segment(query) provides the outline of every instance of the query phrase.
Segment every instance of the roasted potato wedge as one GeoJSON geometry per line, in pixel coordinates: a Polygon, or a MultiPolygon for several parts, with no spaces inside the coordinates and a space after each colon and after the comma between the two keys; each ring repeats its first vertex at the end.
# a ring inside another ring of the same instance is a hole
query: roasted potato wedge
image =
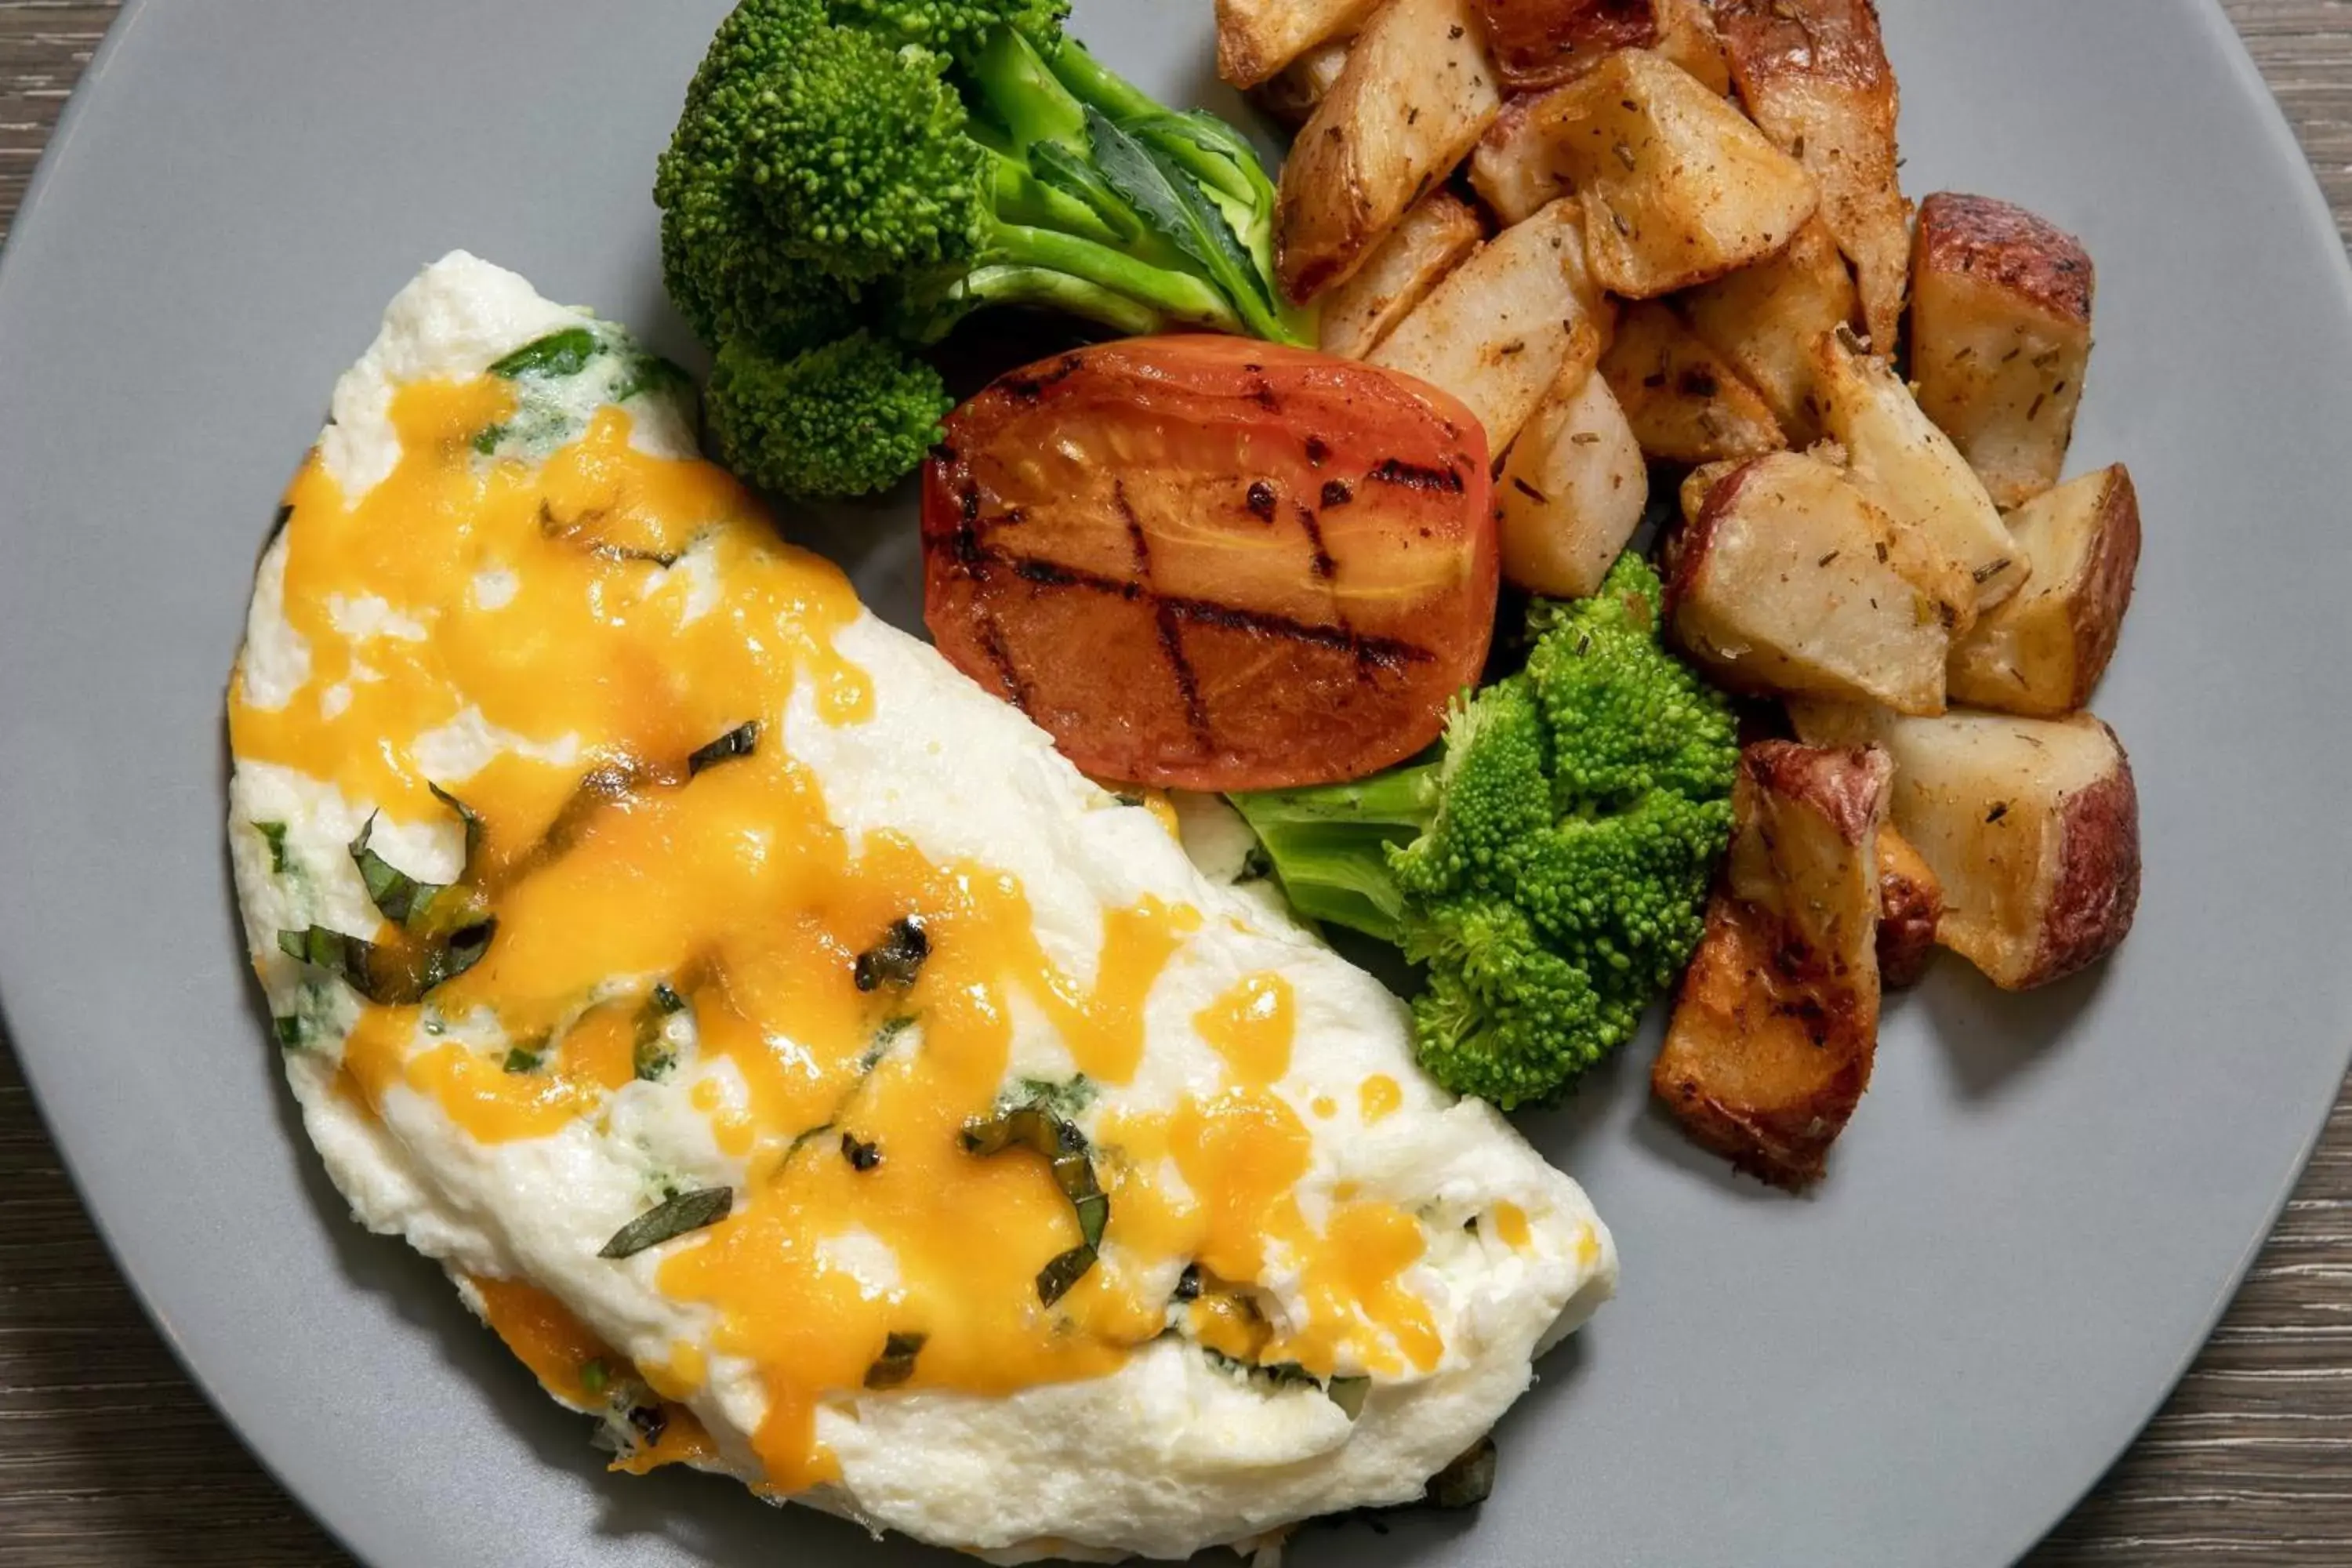
{"type": "Polygon", "coordinates": [[[1468,176],[1473,188],[1505,225],[1518,223],[1554,200],[1573,195],[1573,181],[1556,144],[1544,104],[1548,95],[1525,95],[1507,101],[1469,155],[1468,176]]]}
{"type": "Polygon", "coordinates": [[[2032,716],[2055,717],[2084,706],[2107,666],[2131,600],[2142,539],[2136,491],[2126,469],[2119,464],[2044,493],[2007,517],[2009,528],[2032,573],[2023,588],[1984,617],[1954,646],[1947,683],[1953,700],[1974,706],[2032,716]]]}
{"type": "Polygon", "coordinates": [[[1952,438],[2000,506],[2017,507],[2056,483],[2063,470],[2088,366],[2095,278],[2091,258],[2076,239],[2021,207],[1980,197],[1940,193],[1923,204],[1914,265],[1911,365],[1922,407],[1952,438]]]}
{"type": "Polygon", "coordinates": [[[1596,593],[1641,520],[1648,497],[1648,468],[1631,426],[1606,382],[1588,366],[1570,366],[1519,432],[1496,485],[1497,529],[1504,576],[1531,592],[1559,598],[1585,597],[1596,593]]]}
{"type": "Polygon", "coordinates": [[[1695,464],[1758,456],[1790,445],[1763,396],[1727,361],[1717,354],[1663,301],[1637,301],[1624,310],[1601,368],[1632,425],[1643,452],[1654,460],[1695,464]]]}
{"type": "Polygon", "coordinates": [[[1633,299],[1654,298],[1710,280],[1778,252],[1815,211],[1819,199],[1806,173],[1734,108],[1685,71],[1654,53],[1622,49],[1580,79],[1539,100],[1530,113],[1536,131],[1553,143],[1584,201],[1593,271],[1607,289],[1633,299]]]}
{"type": "Polygon", "coordinates": [[[2008,597],[2024,583],[2030,569],[1989,495],[1949,439],[1927,417],[1885,359],[1865,351],[1849,331],[1826,333],[1816,344],[1814,363],[1824,430],[1844,447],[1853,479],[1891,517],[1923,571],[1956,571],[1967,579],[1958,587],[1935,589],[1955,633],[1967,629],[1984,610],[2008,597]]]}
{"type": "Polygon", "coordinates": [[[1875,839],[1887,813],[1892,765],[1879,749],[1825,749],[1774,740],[1745,750],[1735,788],[1735,832],[1724,887],[1710,906],[1705,935],[1685,978],[1653,1076],[1654,1090],[1695,1140],[1768,1182],[1797,1188],[1820,1178],[1828,1149],[1844,1128],[1866,1089],[1874,1064],[1881,995],[1875,946],[1881,897],[1875,839]]]}
{"type": "Polygon", "coordinates": [[[1918,851],[1892,825],[1882,826],[1876,842],[1880,898],[1876,948],[1881,983],[1884,989],[1903,989],[1916,984],[1923,976],[1937,945],[1936,938],[1943,910],[1942,887],[1918,851]]]}
{"type": "Polygon", "coordinates": [[[1497,73],[1507,89],[1523,91],[1550,88],[1581,76],[1615,49],[1653,47],[1660,39],[1654,0],[1480,0],[1497,73]]]}
{"type": "Polygon", "coordinates": [[[2006,990],[2027,990],[2073,974],[2112,952],[2127,936],[2137,910],[2141,872],[2137,797],[2128,758],[2111,730],[2088,712],[2053,721],[1963,710],[1935,718],[1906,718],[1871,710],[1801,702],[1790,705],[1798,733],[1819,744],[1881,743],[1898,769],[1892,816],[1897,827],[1934,870],[1947,902],[1937,937],[2006,990]]]}
{"type": "Polygon", "coordinates": [[[1483,225],[1468,205],[1443,189],[1423,199],[1383,238],[1361,268],[1326,296],[1319,316],[1320,347],[1326,353],[1350,359],[1364,359],[1484,238],[1483,225]]]}
{"type": "Polygon", "coordinates": [[[1282,286],[1297,301],[1310,300],[1357,269],[1377,241],[1460,162],[1498,113],[1502,102],[1475,0],[1388,0],[1358,34],[1342,72],[1300,132],[1282,171],[1277,219],[1277,269],[1282,286]]]}
{"type": "Polygon", "coordinates": [[[1219,77],[1234,87],[1247,89],[1265,83],[1318,44],[1354,32],[1378,5],[1381,0],[1216,0],[1217,61],[1219,77]]]}
{"type": "Polygon", "coordinates": [[[1885,52],[1874,0],[1718,0],[1714,10],[1740,98],[1767,136],[1802,163],[1821,192],[1822,218],[1856,269],[1860,300],[1874,350],[1891,356],[1899,339],[1908,273],[1911,209],[1899,186],[1896,133],[1899,89],[1885,52]]]}
{"type": "Polygon", "coordinates": [[[1894,530],[1888,519],[1835,466],[1806,454],[1777,453],[1743,463],[1717,480],[1669,549],[1666,613],[1676,638],[1692,658],[1726,686],[1751,692],[1837,696],[1927,715],[1942,711],[1948,636],[1933,602],[1888,564],[1894,530]]]}
{"type": "Polygon", "coordinates": [[[1259,108],[1280,123],[1295,129],[1304,124],[1330,91],[1343,71],[1352,41],[1352,37],[1333,38],[1314,46],[1275,76],[1253,90],[1251,96],[1259,108]]]}
{"type": "Polygon", "coordinates": [[[1655,52],[1686,71],[1719,96],[1729,94],[1732,86],[1727,57],[1706,0],[1654,0],[1658,33],[1655,52]]]}
{"type": "Polygon", "coordinates": [[[1858,300],[1850,271],[1827,229],[1817,216],[1777,256],[1703,286],[1680,298],[1684,315],[1699,339],[1730,363],[1762,396],[1791,445],[1807,446],[1821,437],[1821,412],[1815,391],[1814,346],[1824,333],[1858,323],[1858,300]]]}
{"type": "Polygon", "coordinates": [[[1427,381],[1460,399],[1481,419],[1494,450],[1507,447],[1565,370],[1580,362],[1589,369],[1600,354],[1599,300],[1584,273],[1581,222],[1576,204],[1561,201],[1494,237],[1450,273],[1372,352],[1370,363],[1427,381]]]}

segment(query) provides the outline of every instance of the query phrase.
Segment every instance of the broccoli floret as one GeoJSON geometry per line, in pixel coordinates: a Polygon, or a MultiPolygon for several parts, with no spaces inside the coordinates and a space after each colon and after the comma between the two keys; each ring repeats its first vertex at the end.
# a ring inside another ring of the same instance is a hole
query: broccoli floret
{"type": "Polygon", "coordinates": [[[872,489],[871,476],[906,472],[941,437],[940,421],[952,405],[935,370],[861,331],[796,355],[774,358],[746,339],[729,340],[717,354],[704,405],[723,461],[747,481],[766,489],[795,495],[844,495],[872,489]]]}
{"type": "Polygon", "coordinates": [[[800,496],[859,494],[890,485],[919,461],[921,448],[894,437],[823,452],[792,448],[840,429],[845,415],[800,404],[842,391],[844,367],[886,371],[846,422],[858,425],[878,404],[895,437],[925,375],[915,354],[983,305],[1045,307],[1126,334],[1188,327],[1306,342],[1310,335],[1271,281],[1274,187],[1246,142],[1212,117],[1166,110],[1062,37],[1060,0],[744,0],[715,36],[656,174],[667,289],[693,328],[718,352],[749,343],[761,366],[738,352],[735,430],[724,441],[751,477],[800,496]],[[863,334],[860,347],[794,374],[792,361],[863,334]],[[744,417],[753,380],[761,417],[744,417]]]}
{"type": "Polygon", "coordinates": [[[1590,600],[1537,604],[1528,614],[1533,646],[1525,668],[1473,693],[1455,707],[1436,756],[1356,784],[1236,796],[1295,910],[1392,942],[1425,971],[1426,988],[1413,1002],[1417,1052],[1426,1070],[1453,1091],[1483,1097],[1506,1109],[1550,1099],[1632,1036],[1646,1005],[1671,984],[1698,942],[1708,881],[1729,837],[1737,738],[1729,705],[1659,643],[1660,582],[1645,562],[1628,554],[1590,600]]]}

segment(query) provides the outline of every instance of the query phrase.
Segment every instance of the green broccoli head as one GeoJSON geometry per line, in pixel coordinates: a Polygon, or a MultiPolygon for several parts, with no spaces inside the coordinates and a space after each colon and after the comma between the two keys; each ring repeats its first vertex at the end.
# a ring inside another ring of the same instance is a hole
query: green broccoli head
{"type": "Polygon", "coordinates": [[[1591,600],[1538,605],[1530,616],[1536,639],[1526,668],[1474,693],[1452,715],[1438,759],[1359,784],[1237,798],[1296,906],[1394,942],[1425,971],[1427,988],[1414,1003],[1417,1047],[1425,1068],[1446,1088],[1509,1108],[1551,1098],[1628,1038],[1696,946],[1712,870],[1728,841],[1737,737],[1729,706],[1660,645],[1657,577],[1644,563],[1628,556],[1591,600]],[[1355,909],[1381,910],[1380,921],[1351,920],[1355,909]],[[1368,820],[1365,802],[1381,803],[1381,821],[1368,820]],[[1389,891],[1369,891],[1384,872],[1389,891]]]}
{"type": "Polygon", "coordinates": [[[839,19],[858,25],[898,41],[952,53],[975,49],[992,29],[1003,26],[1019,32],[1047,51],[1058,44],[1069,7],[1066,0],[833,0],[832,10],[839,19]]]}
{"type": "Polygon", "coordinates": [[[953,405],[936,371],[896,344],[861,331],[794,355],[773,357],[745,339],[730,340],[716,357],[704,404],[722,459],[741,477],[762,489],[803,497],[838,498],[874,493],[898,481],[942,436],[940,422],[953,405]]]}
{"type": "MultiPolygon", "coordinates": [[[[1220,142],[1205,119],[1171,114],[1062,40],[1062,0],[743,0],[714,37],[656,173],[666,286],[683,314],[715,352],[743,340],[776,362],[861,331],[916,345],[937,342],[971,310],[1005,303],[1049,309],[1128,333],[1186,327],[1309,340],[1304,322],[1270,303],[1272,184],[1234,132],[1220,142]]],[[[793,441],[823,422],[792,419],[737,423],[737,447],[761,474],[824,474],[836,461],[829,453],[754,452],[752,440],[793,441]]],[[[906,371],[872,395],[895,405],[906,371]]]]}

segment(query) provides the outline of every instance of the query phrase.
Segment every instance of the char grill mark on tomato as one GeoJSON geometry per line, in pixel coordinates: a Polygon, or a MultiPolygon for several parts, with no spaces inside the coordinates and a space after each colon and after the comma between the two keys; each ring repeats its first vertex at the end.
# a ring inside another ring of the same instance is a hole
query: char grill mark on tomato
{"type": "Polygon", "coordinates": [[[1491,630],[1497,576],[1484,435],[1466,410],[1437,390],[1361,365],[1238,339],[1131,339],[1076,353],[1009,374],[957,412],[925,472],[926,618],[943,654],[1045,727],[1073,761],[1097,777],[1201,789],[1273,787],[1368,773],[1421,750],[1441,731],[1447,700],[1478,676],[1491,630]]]}

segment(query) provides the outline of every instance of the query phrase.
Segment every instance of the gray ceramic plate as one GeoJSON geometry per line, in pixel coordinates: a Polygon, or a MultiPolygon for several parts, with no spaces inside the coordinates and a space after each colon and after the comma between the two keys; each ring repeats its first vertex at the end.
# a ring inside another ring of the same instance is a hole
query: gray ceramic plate
{"type": "MultiPolygon", "coordinates": [[[[2352,1023],[2341,631],[2352,575],[2342,521],[2352,484],[2352,299],[2338,240],[2294,144],[2212,0],[1883,0],[1903,86],[1909,188],[1979,190],[2022,201],[2084,236],[2100,263],[2099,350],[2075,447],[2079,463],[2130,462],[2147,510],[2138,606],[2098,708],[2130,744],[2143,791],[2148,875],[2138,934],[2105,970],[2026,1001],[2001,997],[1950,963],[1890,1016],[1874,1085],[1818,1197],[1795,1202],[1728,1179],[1645,1107],[1643,1047],[1531,1134],[1589,1184],[1623,1244],[1624,1292],[1506,1422],[1501,1487],[1478,1517],[1310,1531],[1297,1562],[1655,1564],[1995,1564],[2024,1550],[2122,1448],[2195,1351],[2286,1193],[2344,1071],[2352,1023]]],[[[950,1562],[687,1476],[614,1480],[423,1263],[351,1226],[299,1136],[242,966],[223,862],[221,694],[265,523],[340,368],[367,342],[383,303],[422,261],[463,245],[683,347],[657,289],[650,167],[719,3],[222,0],[131,7],[66,120],[0,279],[0,996],[51,1124],[128,1274],[209,1394],[299,1497],[377,1567],[950,1562]]],[[[1093,0],[1078,24],[1107,57],[1165,95],[1216,102],[1206,63],[1209,0],[1093,0]]],[[[869,593],[901,603],[908,518],[886,513],[863,570],[869,593]]]]}

